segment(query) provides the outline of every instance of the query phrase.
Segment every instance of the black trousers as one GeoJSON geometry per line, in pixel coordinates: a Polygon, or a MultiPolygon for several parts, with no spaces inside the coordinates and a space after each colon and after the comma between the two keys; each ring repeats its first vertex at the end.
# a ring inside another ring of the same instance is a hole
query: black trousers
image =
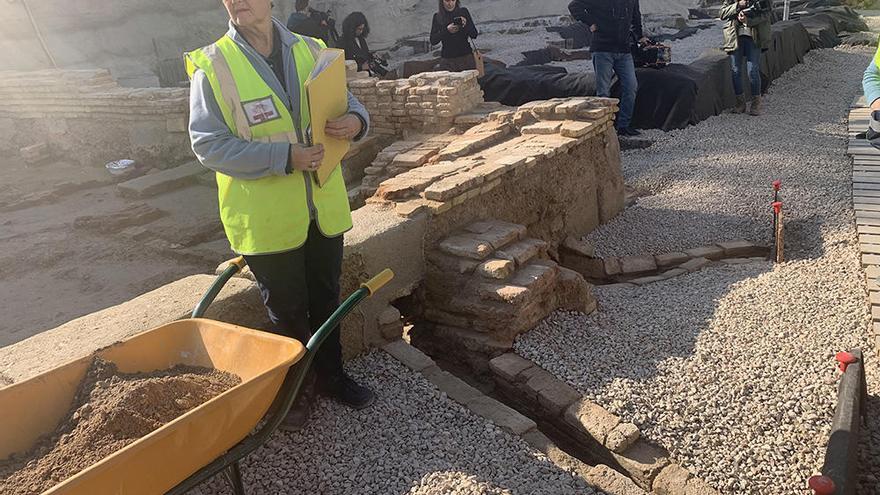
{"type": "MultiPolygon", "coordinates": [[[[312,221],[306,243],[299,249],[277,254],[244,256],[255,277],[270,318],[275,326],[275,332],[299,340],[305,345],[310,337],[330,316],[339,304],[340,284],[343,254],[343,237],[327,238],[321,232],[312,221]]],[[[314,363],[319,381],[342,373],[342,357],[339,326],[337,326],[321,347],[316,355],[314,363]]]]}

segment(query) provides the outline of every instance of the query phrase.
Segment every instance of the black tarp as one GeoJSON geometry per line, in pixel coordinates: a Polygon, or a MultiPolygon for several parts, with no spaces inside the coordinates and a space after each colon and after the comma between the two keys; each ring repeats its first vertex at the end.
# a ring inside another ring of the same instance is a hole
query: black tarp
{"type": "MultiPolygon", "coordinates": [[[[729,56],[718,49],[710,49],[690,65],[672,64],[663,69],[636,69],[639,87],[633,118],[633,126],[640,128],[676,129],[700,122],[733,106],[735,102],[729,56]]],[[[790,21],[774,23],[772,27],[772,46],[763,54],[762,71],[764,90],[774,80],[799,63],[803,62],[805,54],[812,48],[826,48],[835,46],[839,41],[837,34],[840,26],[856,27],[860,20],[855,12],[848,8],[836,7],[836,0],[809,0],[814,11],[790,21]]],[[[593,73],[567,74],[563,68],[545,66],[505,68],[495,67],[487,68],[487,75],[480,81],[487,101],[497,101],[507,105],[518,105],[531,101],[559,97],[590,96],[595,94],[595,79],[593,73]]],[[[618,94],[616,85],[612,90],[612,96],[618,94]]]]}
{"type": "Polygon", "coordinates": [[[803,25],[809,34],[812,49],[826,48],[830,48],[837,45],[840,41],[833,17],[827,14],[813,14],[805,16],[799,16],[796,21],[803,25]]]}
{"type": "Polygon", "coordinates": [[[545,66],[510,67],[506,68],[493,65],[486,65],[486,75],[479,80],[486,101],[494,101],[511,106],[517,106],[532,101],[554,98],[595,95],[595,78],[592,72],[570,74],[562,67],[545,66]]]}
{"type": "MultiPolygon", "coordinates": [[[[673,64],[663,69],[636,69],[639,87],[632,123],[637,128],[656,128],[667,130],[681,128],[700,122],[733,106],[735,102],[729,56],[718,49],[708,49],[700,58],[688,65],[673,64]]],[[[771,82],[802,61],[810,46],[809,36],[803,26],[796,22],[789,21],[774,24],[772,28],[773,43],[762,58],[762,76],[763,88],[765,91],[771,82]]],[[[619,94],[616,86],[612,91],[612,96],[619,94]]],[[[748,84],[744,80],[744,87],[748,89],[748,84]]]]}

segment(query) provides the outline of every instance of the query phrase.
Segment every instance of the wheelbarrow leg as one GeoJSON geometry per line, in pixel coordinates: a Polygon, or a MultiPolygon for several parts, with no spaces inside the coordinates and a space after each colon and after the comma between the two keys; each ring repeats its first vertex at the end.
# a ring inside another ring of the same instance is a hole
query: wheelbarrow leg
{"type": "Polygon", "coordinates": [[[225,476],[228,482],[231,486],[235,495],[245,495],[245,493],[240,470],[239,462],[236,461],[229,465],[224,471],[225,476]]]}

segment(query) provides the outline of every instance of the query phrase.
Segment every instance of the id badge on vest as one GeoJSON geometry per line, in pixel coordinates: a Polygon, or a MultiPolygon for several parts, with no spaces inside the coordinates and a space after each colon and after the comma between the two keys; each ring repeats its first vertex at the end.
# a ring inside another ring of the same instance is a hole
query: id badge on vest
{"type": "Polygon", "coordinates": [[[247,101],[243,101],[241,104],[248,122],[251,127],[282,118],[271,95],[264,98],[247,101]]]}

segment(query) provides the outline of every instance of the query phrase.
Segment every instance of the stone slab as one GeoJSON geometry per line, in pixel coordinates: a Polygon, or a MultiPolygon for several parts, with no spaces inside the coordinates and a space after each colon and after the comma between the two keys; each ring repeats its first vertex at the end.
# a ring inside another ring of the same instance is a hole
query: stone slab
{"type": "Polygon", "coordinates": [[[441,391],[447,394],[450,398],[463,405],[474,399],[483,396],[482,392],[471,386],[457,377],[436,367],[430,367],[422,370],[422,374],[441,391]]]}
{"type": "Polygon", "coordinates": [[[605,441],[604,445],[613,452],[622,453],[640,438],[640,431],[636,425],[632,423],[620,423],[609,433],[605,441]]]}
{"type": "Polygon", "coordinates": [[[586,399],[582,399],[568,406],[565,411],[563,417],[564,421],[569,425],[587,434],[593,438],[603,445],[607,436],[621,421],[619,417],[610,413],[600,406],[586,399]]]}
{"type": "Polygon", "coordinates": [[[523,266],[536,257],[540,257],[548,248],[548,244],[542,240],[529,238],[511,244],[496,252],[495,255],[500,258],[515,261],[518,266],[523,266]]]}
{"type": "Polygon", "coordinates": [[[620,262],[621,272],[624,274],[632,274],[648,272],[656,270],[657,266],[653,256],[630,256],[626,257],[620,258],[620,262]]]}
{"type": "Polygon", "coordinates": [[[507,353],[490,360],[489,365],[491,371],[508,382],[513,383],[516,379],[517,375],[523,371],[534,366],[532,362],[521,357],[514,353],[507,353]]]}
{"type": "Polygon", "coordinates": [[[199,175],[204,173],[206,169],[199,162],[192,162],[156,173],[142,176],[117,185],[117,190],[120,195],[127,198],[141,198],[153,196],[172,190],[190,185],[196,182],[199,175]]]}
{"type": "Polygon", "coordinates": [[[701,269],[709,264],[710,264],[710,260],[701,257],[697,258],[693,258],[679,267],[690,272],[694,272],[701,269]]]}
{"type": "Polygon", "coordinates": [[[586,476],[586,480],[595,488],[609,495],[647,495],[647,493],[629,478],[609,467],[601,464],[592,468],[586,476]]]}
{"type": "Polygon", "coordinates": [[[613,457],[617,462],[641,488],[650,488],[653,481],[663,468],[669,464],[668,453],[663,449],[653,445],[642,439],[636,442],[622,454],[612,452],[613,457]]]}
{"type": "Polygon", "coordinates": [[[403,340],[396,340],[383,346],[383,349],[400,362],[414,371],[421,371],[435,365],[433,360],[423,353],[403,340]]]}
{"type": "Polygon", "coordinates": [[[481,396],[468,401],[465,405],[473,412],[491,421],[501,428],[515,435],[522,435],[527,432],[536,428],[536,423],[532,420],[526,417],[509,407],[493,399],[486,396],[481,396]]]}
{"type": "Polygon", "coordinates": [[[451,255],[469,258],[477,260],[483,260],[489,256],[494,249],[488,242],[480,240],[470,236],[462,235],[457,235],[448,238],[442,241],[439,246],[440,250],[451,255]]]}
{"type": "Polygon", "coordinates": [[[655,261],[658,267],[662,268],[666,267],[679,265],[689,260],[690,256],[682,252],[676,252],[672,253],[668,253],[657,255],[655,257],[655,261]]]}
{"type": "Polygon", "coordinates": [[[718,260],[725,257],[725,251],[722,247],[716,246],[704,246],[684,251],[692,258],[706,258],[710,260],[718,260]]]}
{"type": "Polygon", "coordinates": [[[754,243],[744,240],[733,240],[735,241],[721,242],[716,245],[724,250],[725,258],[734,258],[750,256],[760,253],[764,248],[754,243]]]}

